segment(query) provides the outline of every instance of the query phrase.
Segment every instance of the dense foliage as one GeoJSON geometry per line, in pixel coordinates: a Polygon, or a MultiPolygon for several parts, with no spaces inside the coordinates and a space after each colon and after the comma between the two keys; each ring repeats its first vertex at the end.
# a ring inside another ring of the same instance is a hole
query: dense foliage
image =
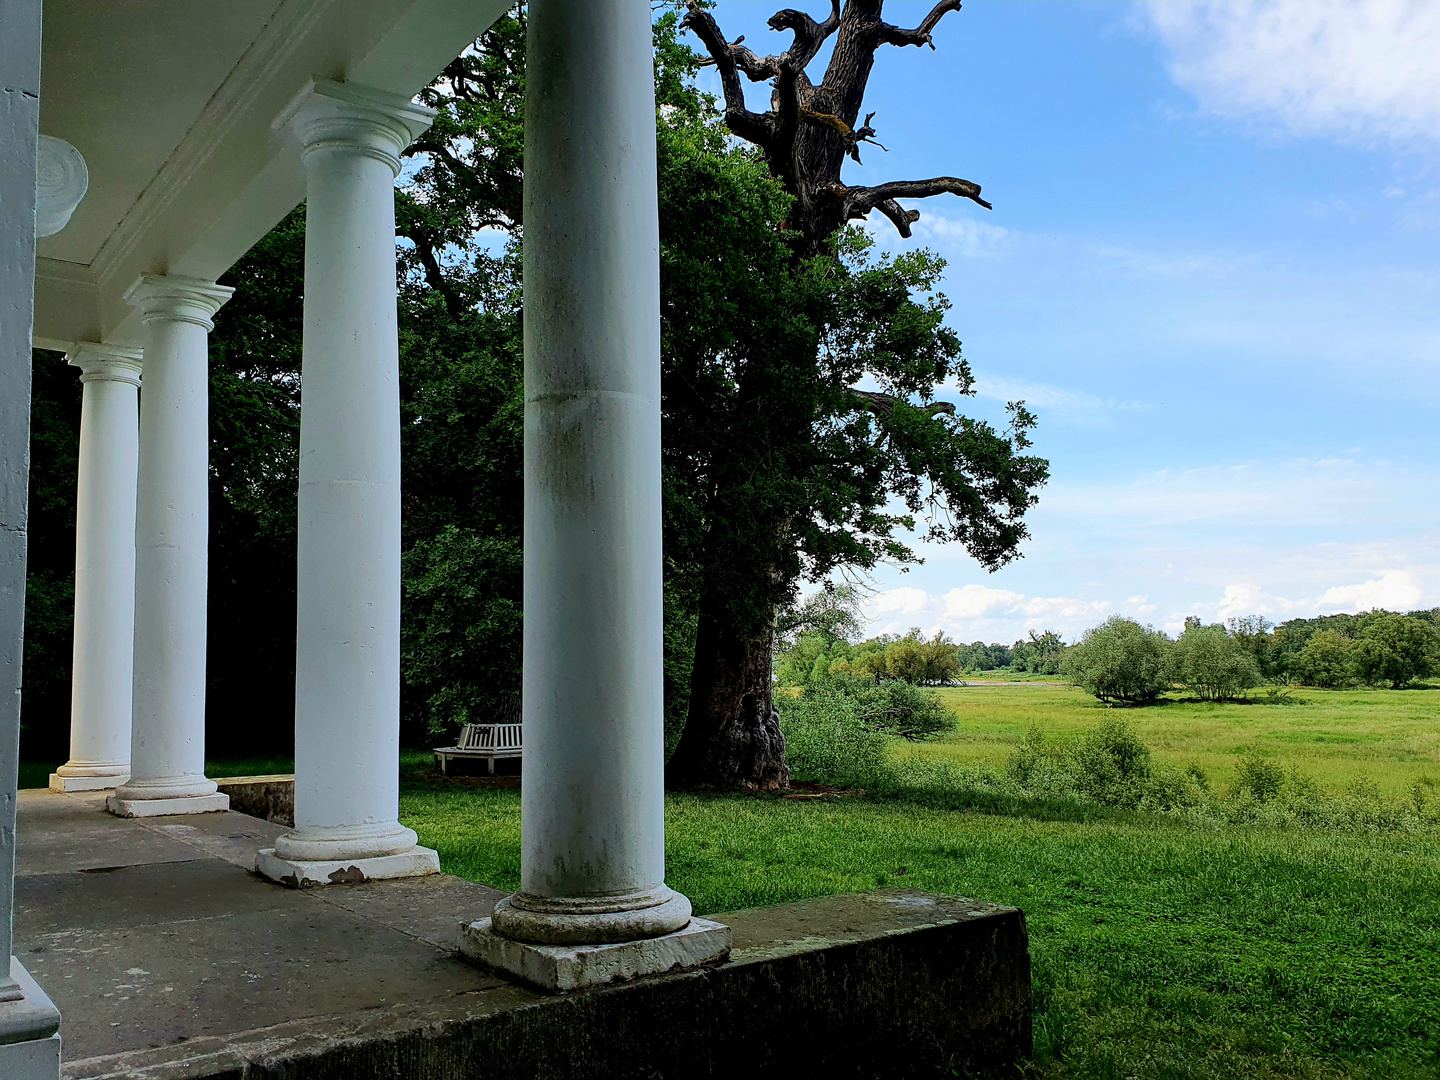
{"type": "Polygon", "coordinates": [[[1163,633],[1117,615],[1085,633],[1079,642],[1067,651],[1061,671],[1071,683],[1093,694],[1102,701],[1135,705],[1152,704],[1169,686],[1171,679],[1170,641],[1163,633]]]}
{"type": "Polygon", "coordinates": [[[1171,648],[1171,679],[1205,700],[1234,700],[1261,682],[1260,668],[1253,653],[1221,626],[1194,625],[1187,628],[1171,648]]]}

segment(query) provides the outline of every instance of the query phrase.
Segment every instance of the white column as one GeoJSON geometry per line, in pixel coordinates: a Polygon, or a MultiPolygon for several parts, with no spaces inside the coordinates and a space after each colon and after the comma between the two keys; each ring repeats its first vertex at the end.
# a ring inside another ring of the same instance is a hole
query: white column
{"type": "Polygon", "coordinates": [[[12,954],[17,779],[27,546],[29,440],[42,8],[39,0],[0,0],[0,1076],[8,1080],[58,1080],[60,1064],[60,1013],[12,954]]]}
{"type": "Polygon", "coordinates": [[[257,857],[257,871],[294,886],[438,873],[438,856],[398,821],[400,609],[400,465],[394,185],[403,149],[429,125],[433,112],[399,97],[358,86],[317,81],[292,114],[307,176],[304,330],[298,514],[295,828],[257,857]]]}
{"type": "Polygon", "coordinates": [[[131,778],[106,800],[108,809],[123,816],[195,813],[228,809],[228,800],[204,774],[208,543],[208,332],[214,327],[211,318],[233,291],[210,282],[175,276],[144,275],[127,291],[126,300],[138,311],[144,327],[144,387],[141,395],[136,539],[134,664],[131,778]]]}
{"type": "Polygon", "coordinates": [[[81,369],[82,399],[76,514],[76,561],[70,757],[50,778],[51,790],[68,791],[114,788],[130,774],[135,580],[135,532],[138,449],[138,391],[141,369],[141,349],[84,342],[67,355],[69,363],[81,369]]]}
{"type": "Polygon", "coordinates": [[[661,488],[658,224],[650,6],[640,0],[531,0],[527,48],[525,235],[525,520],[522,837],[521,889],[465,933],[465,951],[483,961],[554,989],[703,962],[728,950],[729,929],[691,918],[691,903],[664,883],[661,488]],[[592,968],[570,961],[576,946],[600,946],[592,968]]]}

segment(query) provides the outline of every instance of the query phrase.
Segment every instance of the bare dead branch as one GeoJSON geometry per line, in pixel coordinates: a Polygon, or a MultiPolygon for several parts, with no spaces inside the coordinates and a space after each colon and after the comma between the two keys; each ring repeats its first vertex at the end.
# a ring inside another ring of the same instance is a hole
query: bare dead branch
{"type": "Polygon", "coordinates": [[[847,187],[840,183],[830,184],[828,192],[842,202],[845,219],[851,220],[865,217],[871,210],[878,209],[893,222],[901,236],[909,238],[911,234],[909,226],[920,218],[919,211],[903,209],[895,200],[901,198],[925,198],[947,193],[970,199],[988,210],[992,205],[980,197],[981,186],[956,177],[938,177],[926,180],[892,182],[872,187],[847,187]]]}
{"type": "Polygon", "coordinates": [[[911,237],[911,225],[920,218],[920,211],[912,209],[906,209],[893,199],[888,199],[875,204],[875,208],[892,221],[901,237],[907,239],[911,237]]]}
{"type": "Polygon", "coordinates": [[[958,11],[961,7],[961,0],[940,0],[918,27],[908,30],[886,23],[881,23],[878,29],[878,39],[880,43],[900,46],[913,45],[928,45],[934,50],[932,36],[933,30],[943,16],[952,11],[958,11]]]}
{"type": "MultiPolygon", "coordinates": [[[[766,115],[753,112],[746,107],[744,94],[733,46],[726,42],[714,18],[693,0],[682,23],[700,38],[720,76],[726,107],[725,117],[727,125],[737,136],[769,150],[773,143],[773,129],[766,115]]],[[[741,48],[741,52],[754,56],[749,50],[741,48]]]]}
{"type": "Polygon", "coordinates": [[[841,11],[840,0],[831,0],[832,12],[823,23],[818,23],[806,13],[793,9],[785,9],[777,13],[768,20],[768,25],[775,31],[791,30],[795,36],[791,46],[783,55],[786,61],[798,70],[802,70],[809,64],[825,41],[839,27],[841,11]]]}

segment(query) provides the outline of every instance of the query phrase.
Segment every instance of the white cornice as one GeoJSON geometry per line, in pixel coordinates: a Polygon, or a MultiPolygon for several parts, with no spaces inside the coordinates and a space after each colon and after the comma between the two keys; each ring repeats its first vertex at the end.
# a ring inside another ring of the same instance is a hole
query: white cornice
{"type": "Polygon", "coordinates": [[[98,289],[98,281],[92,268],[88,265],[43,257],[36,257],[36,282],[45,282],[68,291],[81,291],[93,293],[98,289]]]}
{"type": "Polygon", "coordinates": [[[282,0],[273,15],[207,103],[194,124],[101,247],[91,264],[97,281],[106,287],[132,250],[155,225],[197,172],[201,169],[294,52],[335,0],[282,0]]]}

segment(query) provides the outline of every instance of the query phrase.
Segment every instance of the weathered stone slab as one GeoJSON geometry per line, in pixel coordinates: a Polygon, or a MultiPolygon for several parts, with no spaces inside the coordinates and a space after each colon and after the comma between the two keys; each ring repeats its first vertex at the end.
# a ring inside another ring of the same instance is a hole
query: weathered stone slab
{"type": "Polygon", "coordinates": [[[549,997],[513,984],[422,1002],[404,1001],[356,1013],[309,1017],[264,1028],[67,1064],[64,1074],[74,1080],[124,1075],[153,1080],[239,1080],[264,1074],[311,1080],[380,1076],[419,1080],[523,1080],[587,1076],[626,1078],[759,1077],[942,1077],[1008,1064],[1031,1051],[1031,1007],[1028,952],[1023,916],[1017,909],[894,890],[857,896],[829,898],[715,916],[734,928],[736,944],[730,961],[718,966],[549,997]]]}
{"type": "Polygon", "coordinates": [[[105,803],[107,809],[117,816],[129,818],[180,816],[190,814],[216,813],[229,810],[229,797],[218,791],[209,795],[194,796],[166,799],[137,799],[123,798],[115,794],[108,796],[105,803]]]}
{"type": "Polygon", "coordinates": [[[314,861],[285,859],[279,856],[274,848],[260,849],[255,860],[255,872],[270,880],[288,887],[304,889],[332,885],[350,885],[390,879],[400,879],[440,873],[438,854],[434,849],[418,846],[400,854],[355,859],[314,861]]]}
{"type": "Polygon", "coordinates": [[[514,941],[495,932],[489,917],[462,926],[460,950],[464,956],[501,975],[515,978],[547,992],[566,992],[675,971],[682,971],[725,959],[730,952],[731,932],[726,925],[693,917],[688,925],[673,933],[634,941],[591,945],[539,945],[514,941]]]}

